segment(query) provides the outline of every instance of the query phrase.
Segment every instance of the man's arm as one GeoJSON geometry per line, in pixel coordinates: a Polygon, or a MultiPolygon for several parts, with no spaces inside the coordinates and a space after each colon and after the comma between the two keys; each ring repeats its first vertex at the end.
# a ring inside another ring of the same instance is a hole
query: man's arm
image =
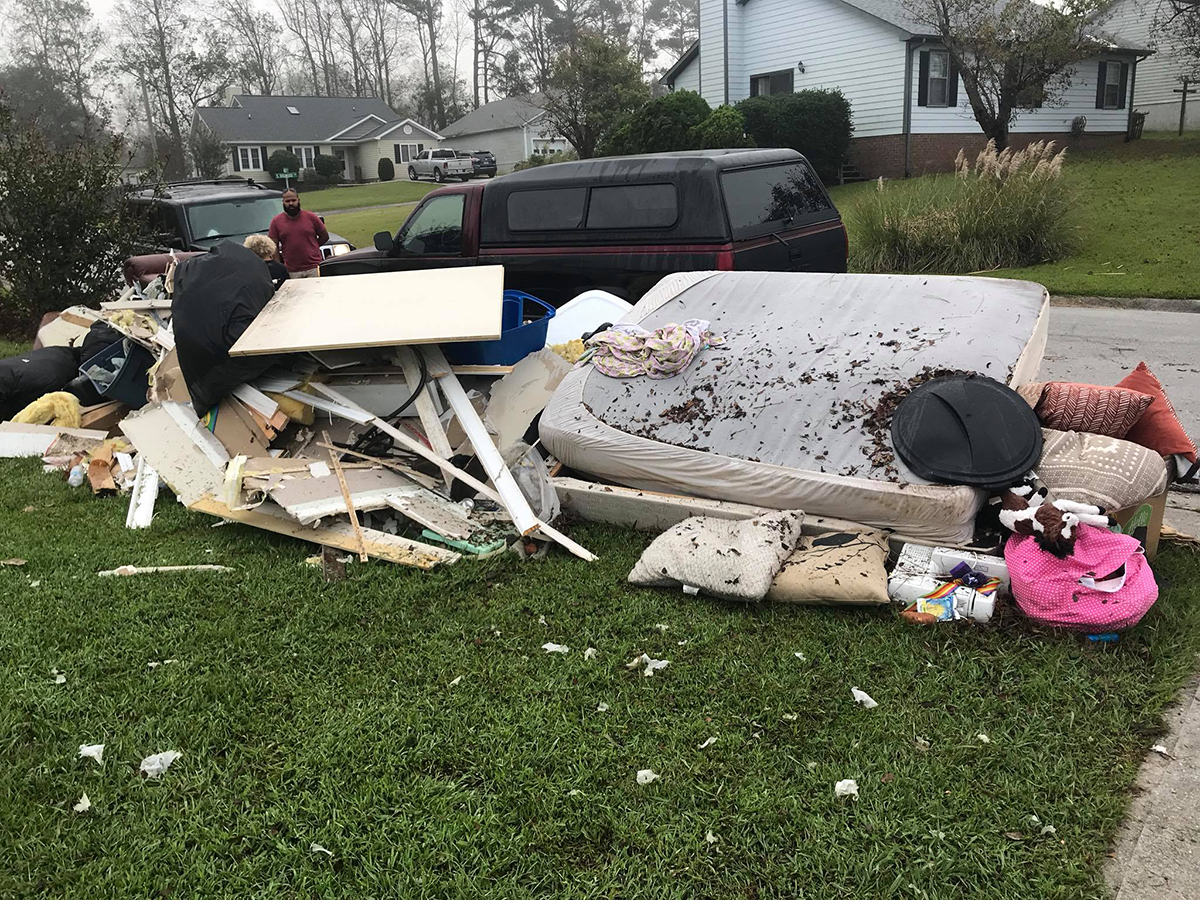
{"type": "Polygon", "coordinates": [[[279,238],[279,233],[276,222],[273,218],[268,229],[268,235],[274,244],[275,248],[274,259],[277,262],[282,262],[280,241],[279,238]]]}
{"type": "Polygon", "coordinates": [[[319,244],[325,244],[329,239],[329,234],[325,223],[314,213],[314,218],[316,221],[316,236],[319,244]]]}

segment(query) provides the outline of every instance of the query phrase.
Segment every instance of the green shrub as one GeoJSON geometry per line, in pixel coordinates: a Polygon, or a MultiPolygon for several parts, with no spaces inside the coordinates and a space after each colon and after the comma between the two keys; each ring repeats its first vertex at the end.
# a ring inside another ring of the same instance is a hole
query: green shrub
{"type": "Polygon", "coordinates": [[[395,175],[395,170],[393,162],[389,157],[384,156],[379,158],[377,170],[379,181],[390,181],[394,179],[395,175]]]}
{"type": "Polygon", "coordinates": [[[318,154],[314,157],[313,168],[319,181],[326,184],[339,184],[343,179],[343,169],[342,162],[333,155],[318,154]]]}
{"type": "Polygon", "coordinates": [[[574,150],[567,150],[560,154],[554,154],[550,155],[534,153],[528,159],[517,162],[513,167],[514,172],[549,164],[567,161],[575,161],[580,158],[574,150]]]}
{"type": "Polygon", "coordinates": [[[731,106],[720,106],[700,123],[690,128],[689,139],[694,149],[724,149],[756,146],[754,141],[746,135],[744,118],[736,108],[731,106]]]}
{"type": "Polygon", "coordinates": [[[299,174],[300,168],[300,161],[294,153],[281,149],[272,153],[265,165],[266,171],[276,180],[283,180],[278,173],[286,171],[299,174]]]}
{"type": "Polygon", "coordinates": [[[803,153],[826,184],[835,183],[849,147],[853,126],[850,102],[837,90],[806,90],[798,92],[748,98],[736,105],[744,117],[746,133],[761,147],[789,147],[803,153]]]}
{"type": "Polygon", "coordinates": [[[636,111],[604,141],[599,149],[601,155],[610,156],[665,152],[696,149],[691,131],[711,114],[711,109],[708,103],[694,91],[677,91],[646,103],[636,111]]]}
{"type": "Polygon", "coordinates": [[[885,183],[881,178],[876,189],[845,211],[851,246],[851,265],[856,271],[958,274],[1049,262],[1065,257],[1074,251],[1078,236],[1068,217],[1072,196],[1060,176],[1066,150],[1055,153],[1054,142],[1033,144],[1024,150],[996,152],[992,141],[971,165],[960,150],[955,175],[928,176],[911,182],[885,183]]]}

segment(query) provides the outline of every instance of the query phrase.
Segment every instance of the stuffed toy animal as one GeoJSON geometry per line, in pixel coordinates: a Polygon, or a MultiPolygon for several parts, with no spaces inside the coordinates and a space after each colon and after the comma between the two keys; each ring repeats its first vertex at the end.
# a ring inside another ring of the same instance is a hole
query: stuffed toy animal
{"type": "Polygon", "coordinates": [[[1000,503],[999,520],[1002,525],[1017,534],[1033,536],[1042,548],[1059,558],[1065,559],[1073,552],[1077,525],[1083,524],[1106,528],[1116,523],[1100,507],[1063,500],[1046,503],[1047,491],[1044,487],[1038,488],[1027,482],[1004,491],[999,498],[1000,503]]]}

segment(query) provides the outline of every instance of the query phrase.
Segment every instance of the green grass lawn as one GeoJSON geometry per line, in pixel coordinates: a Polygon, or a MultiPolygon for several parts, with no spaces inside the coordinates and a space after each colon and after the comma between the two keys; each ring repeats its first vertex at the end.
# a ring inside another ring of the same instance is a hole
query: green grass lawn
{"type": "MultiPolygon", "coordinates": [[[[1043,283],[1052,293],[1125,297],[1200,298],[1200,220],[1196,215],[1194,198],[1200,197],[1200,133],[1188,133],[1181,140],[1173,134],[1155,133],[1152,139],[1086,153],[1069,154],[1063,174],[1077,194],[1076,223],[1081,249],[1075,256],[1052,263],[994,272],[997,276],[1027,279],[1043,283]]],[[[844,214],[874,183],[834,187],[831,195],[844,214]]],[[[850,234],[850,267],[854,269],[854,233],[850,234]]]]}
{"type": "Polygon", "coordinates": [[[358,248],[369,248],[373,246],[373,237],[376,232],[386,231],[394,235],[416,205],[416,201],[406,204],[373,209],[364,209],[325,217],[326,225],[330,230],[347,238],[358,248]]]}
{"type": "Polygon", "coordinates": [[[97,499],[26,462],[0,462],[0,524],[5,556],[29,561],[0,571],[0,834],[5,835],[0,897],[347,897],[898,898],[1015,900],[1104,897],[1101,869],[1139,760],[1157,734],[1160,713],[1193,667],[1200,644],[1200,556],[1167,549],[1155,564],[1163,595],[1144,623],[1114,646],[1030,631],[1011,619],[994,628],[907,626],[890,611],[737,606],[666,590],[633,589],[624,579],[648,538],[601,526],[570,529],[602,559],[590,565],[556,551],[547,560],[466,562],[426,573],[384,563],[350,564],[346,582],[330,585],[302,562],[310,546],[187,512],[164,493],[150,531],[125,530],[123,499],[97,499]],[[94,572],[124,564],[229,564],[231,574],[97,579],[94,572]],[[167,749],[184,754],[159,781],[137,775],[140,759],[167,749]],[[643,651],[671,662],[651,679],[624,668],[643,651]],[[857,779],[859,802],[835,802],[834,781],[857,779]],[[77,756],[82,743],[105,743],[103,766],[77,756]],[[880,704],[868,711],[851,703],[851,685],[868,691],[880,704]],[[570,645],[565,657],[540,650],[547,640],[570,645]],[[639,787],[634,775],[646,767],[662,779],[639,787]],[[86,791],[93,809],[81,815],[70,809],[86,791]]]}
{"type": "Polygon", "coordinates": [[[398,172],[397,180],[326,188],[303,192],[302,201],[304,208],[321,213],[331,210],[350,209],[388,204],[405,203],[419,200],[439,185],[430,181],[412,182],[398,172]]]}

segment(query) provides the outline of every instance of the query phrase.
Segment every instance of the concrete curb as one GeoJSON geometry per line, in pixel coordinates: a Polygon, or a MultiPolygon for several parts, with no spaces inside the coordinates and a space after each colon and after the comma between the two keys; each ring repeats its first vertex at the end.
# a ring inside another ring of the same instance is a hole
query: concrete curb
{"type": "Polygon", "coordinates": [[[1200,313],[1200,299],[1145,298],[1126,298],[1074,295],[1051,295],[1051,302],[1053,306],[1088,308],[1145,310],[1153,311],[1200,313]]]}

